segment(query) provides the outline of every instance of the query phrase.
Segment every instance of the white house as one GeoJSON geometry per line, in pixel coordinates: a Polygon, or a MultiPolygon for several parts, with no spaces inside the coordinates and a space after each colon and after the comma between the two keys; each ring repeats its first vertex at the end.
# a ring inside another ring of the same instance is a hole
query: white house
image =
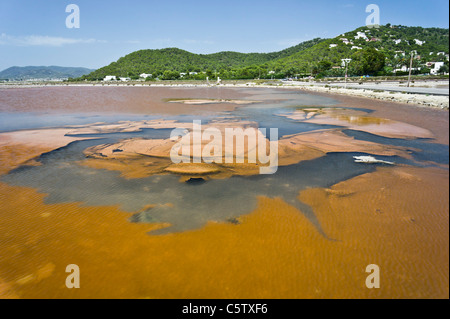
{"type": "Polygon", "coordinates": [[[357,35],[353,38],[358,39],[364,39],[368,40],[367,35],[363,32],[357,32],[357,35]]]}
{"type": "Polygon", "coordinates": [[[337,44],[330,44],[329,47],[330,49],[338,46],[337,44]]]}
{"type": "Polygon", "coordinates": [[[438,56],[443,55],[445,55],[445,52],[438,52],[437,54],[438,56]]]}
{"type": "Polygon", "coordinates": [[[362,48],[363,47],[356,46],[352,46],[351,50],[357,49],[355,50],[361,50],[362,48]]]}
{"type": "Polygon", "coordinates": [[[142,73],[144,74],[140,74],[140,77],[146,79],[147,78],[152,77],[152,74],[148,74],[142,73]]]}
{"type": "Polygon", "coordinates": [[[120,79],[119,77],[120,81],[125,82],[132,80],[131,79],[127,77],[120,77],[120,79]]]}
{"type": "Polygon", "coordinates": [[[435,75],[437,75],[441,67],[444,66],[444,62],[438,62],[434,63],[434,68],[430,70],[430,74],[435,75]]]}
{"type": "MultiPolygon", "coordinates": [[[[406,66],[402,66],[402,68],[398,69],[396,69],[392,72],[396,73],[400,71],[403,72],[408,72],[409,70],[410,69],[406,66]]],[[[421,70],[420,66],[419,68],[411,68],[412,71],[416,71],[416,70],[420,71],[421,70]]]]}
{"type": "Polygon", "coordinates": [[[419,39],[414,39],[414,41],[415,41],[417,45],[422,46],[425,42],[426,41],[417,40],[419,39]]]}
{"type": "Polygon", "coordinates": [[[189,72],[189,75],[196,75],[199,73],[197,72],[189,72]]]}
{"type": "Polygon", "coordinates": [[[402,41],[402,39],[397,39],[395,40],[394,41],[396,45],[397,45],[401,43],[402,41]]]}
{"type": "Polygon", "coordinates": [[[102,81],[115,81],[116,80],[116,76],[105,76],[104,80],[102,81]]]}

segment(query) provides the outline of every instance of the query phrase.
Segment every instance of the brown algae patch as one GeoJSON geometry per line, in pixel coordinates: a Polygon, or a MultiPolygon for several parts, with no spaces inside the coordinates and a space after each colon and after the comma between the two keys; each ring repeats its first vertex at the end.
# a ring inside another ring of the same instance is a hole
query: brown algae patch
{"type": "MultiPolygon", "coordinates": [[[[213,144],[221,150],[220,155],[210,154],[214,163],[194,163],[192,156],[185,158],[189,163],[173,164],[171,157],[171,150],[180,140],[160,139],[150,139],[135,138],[125,140],[112,144],[104,144],[91,147],[85,150],[86,159],[78,164],[94,168],[120,171],[125,178],[140,178],[159,174],[170,173],[178,175],[203,175],[208,178],[228,178],[234,175],[246,176],[260,174],[260,168],[265,165],[258,162],[252,164],[249,160],[249,153],[258,149],[260,140],[256,139],[254,146],[246,142],[242,154],[235,154],[235,149],[227,151],[226,144],[230,141],[225,138],[220,141],[214,140],[213,144]],[[226,155],[239,156],[243,162],[226,163],[226,155]]],[[[410,159],[410,154],[406,148],[358,140],[348,136],[339,130],[334,129],[309,132],[284,137],[278,143],[278,166],[286,166],[321,157],[333,152],[357,152],[383,156],[399,156],[410,159]]],[[[194,143],[181,139],[181,147],[189,147],[189,154],[193,154],[194,143]]],[[[200,147],[202,154],[212,140],[202,140],[200,147]]],[[[266,150],[269,150],[269,141],[264,136],[261,140],[265,141],[266,150]]],[[[226,126],[224,123],[220,123],[222,131],[226,126]]],[[[259,134],[259,130],[253,129],[259,134]]]]}
{"type": "Polygon", "coordinates": [[[259,168],[263,165],[259,162],[249,163],[249,152],[256,151],[259,139],[255,138],[253,145],[246,143],[240,153],[226,147],[229,140],[223,132],[229,127],[247,129],[256,136],[260,136],[267,150],[269,142],[258,129],[249,126],[255,124],[247,122],[231,123],[219,122],[204,126],[203,132],[213,126],[221,135],[220,140],[213,139],[203,140],[197,145],[193,142],[192,131],[187,134],[188,139],[180,137],[176,140],[166,139],[148,139],[138,138],[128,139],[112,144],[104,144],[91,147],[83,151],[87,158],[79,164],[95,168],[101,168],[120,171],[125,178],[140,178],[158,174],[170,173],[177,175],[203,175],[207,178],[228,178],[234,175],[252,175],[259,174],[259,168]],[[207,156],[210,162],[198,162],[193,155],[195,146],[200,147],[200,153],[207,156]],[[173,163],[171,151],[177,143],[181,146],[176,155],[181,157],[183,161],[179,163],[173,163]],[[239,157],[242,162],[227,163],[225,158],[229,155],[239,157]],[[185,156],[183,152],[187,148],[189,155],[185,156]],[[211,150],[208,152],[204,149],[211,150]]]}
{"type": "Polygon", "coordinates": [[[52,150],[51,148],[39,147],[29,147],[25,145],[17,144],[11,145],[4,145],[0,146],[0,175],[8,173],[10,171],[23,165],[39,165],[39,163],[33,160],[42,154],[48,152],[52,150]]]}
{"type": "Polygon", "coordinates": [[[301,108],[293,113],[285,116],[291,119],[297,120],[306,123],[342,126],[348,129],[356,130],[390,138],[406,138],[410,139],[421,138],[434,138],[434,136],[429,130],[403,122],[364,115],[364,112],[340,108],[301,108]]]}

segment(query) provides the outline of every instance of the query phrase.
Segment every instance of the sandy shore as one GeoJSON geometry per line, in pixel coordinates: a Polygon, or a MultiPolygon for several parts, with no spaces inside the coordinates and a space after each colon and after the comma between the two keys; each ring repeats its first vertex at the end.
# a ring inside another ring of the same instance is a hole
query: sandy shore
{"type": "Polygon", "coordinates": [[[418,94],[411,94],[388,92],[379,92],[375,90],[363,89],[338,88],[332,87],[308,86],[304,86],[300,89],[311,92],[326,92],[336,94],[354,96],[387,101],[394,102],[417,105],[424,107],[429,107],[449,110],[449,97],[418,94]]]}

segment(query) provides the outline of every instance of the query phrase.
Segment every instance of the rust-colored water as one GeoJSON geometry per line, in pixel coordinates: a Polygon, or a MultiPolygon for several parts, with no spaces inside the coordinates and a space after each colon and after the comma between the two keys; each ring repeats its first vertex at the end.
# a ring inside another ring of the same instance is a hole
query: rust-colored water
{"type": "Polygon", "coordinates": [[[218,103],[206,104],[201,106],[177,103],[167,103],[163,101],[168,97],[175,98],[186,98],[193,95],[197,98],[210,99],[234,99],[246,96],[246,94],[224,89],[204,88],[162,88],[140,87],[62,87],[28,88],[0,89],[0,112],[35,112],[44,110],[48,112],[93,112],[116,113],[161,114],[204,114],[208,112],[228,111],[234,109],[235,105],[224,103],[218,103]]]}
{"type": "MultiPolygon", "coordinates": [[[[199,230],[160,236],[149,236],[147,232],[161,225],[129,223],[129,215],[116,207],[83,207],[77,203],[48,205],[43,202],[44,196],[33,189],[0,184],[0,298],[449,298],[449,172],[445,169],[398,166],[379,168],[375,172],[359,176],[326,189],[309,189],[299,194],[299,198],[312,207],[329,239],[322,236],[303,214],[280,199],[259,198],[258,207],[250,214],[240,218],[238,223],[211,223],[199,230]],[[381,270],[381,289],[371,290],[365,287],[366,267],[370,264],[378,264],[381,270]],[[81,272],[81,289],[70,290],[65,287],[66,267],[70,264],[78,264],[81,272]]],[[[8,145],[0,148],[0,175],[48,149],[21,145],[8,145]]],[[[406,117],[413,119],[406,122],[432,130],[440,142],[449,141],[443,130],[448,123],[433,112],[412,109],[406,117]]],[[[376,108],[379,116],[398,120],[396,111],[386,112],[377,103],[364,106],[376,108]]]]}
{"type": "Polygon", "coordinates": [[[260,198],[258,208],[251,214],[242,218],[240,225],[212,223],[200,230],[158,237],[146,235],[151,225],[132,224],[127,221],[129,215],[113,207],[81,207],[76,204],[43,205],[43,196],[30,189],[0,185],[2,198],[0,226],[0,272],[5,296],[18,296],[22,298],[422,298],[448,298],[448,188],[442,187],[448,180],[448,175],[437,169],[396,168],[380,170],[337,185],[330,190],[312,189],[301,194],[301,199],[312,205],[325,229],[336,241],[326,239],[294,208],[277,199],[260,198]],[[375,263],[381,267],[382,287],[378,291],[365,288],[365,266],[375,263]],[[81,272],[81,289],[71,290],[65,288],[65,266],[74,263],[79,264],[81,272]]]}

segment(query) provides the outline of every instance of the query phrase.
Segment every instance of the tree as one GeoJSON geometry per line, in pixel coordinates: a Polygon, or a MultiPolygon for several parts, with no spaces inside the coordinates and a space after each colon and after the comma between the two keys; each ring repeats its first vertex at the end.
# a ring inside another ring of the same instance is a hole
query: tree
{"type": "Polygon", "coordinates": [[[323,72],[328,70],[331,69],[332,65],[333,64],[329,61],[325,60],[318,62],[318,68],[319,72],[323,72]]]}
{"type": "Polygon", "coordinates": [[[449,72],[449,64],[447,61],[443,66],[442,65],[438,71],[439,74],[444,74],[449,72]]]}
{"type": "Polygon", "coordinates": [[[384,68],[386,62],[386,58],[383,53],[378,51],[372,47],[368,47],[353,54],[352,59],[351,67],[352,72],[356,75],[374,75],[380,71],[384,68]]]}

